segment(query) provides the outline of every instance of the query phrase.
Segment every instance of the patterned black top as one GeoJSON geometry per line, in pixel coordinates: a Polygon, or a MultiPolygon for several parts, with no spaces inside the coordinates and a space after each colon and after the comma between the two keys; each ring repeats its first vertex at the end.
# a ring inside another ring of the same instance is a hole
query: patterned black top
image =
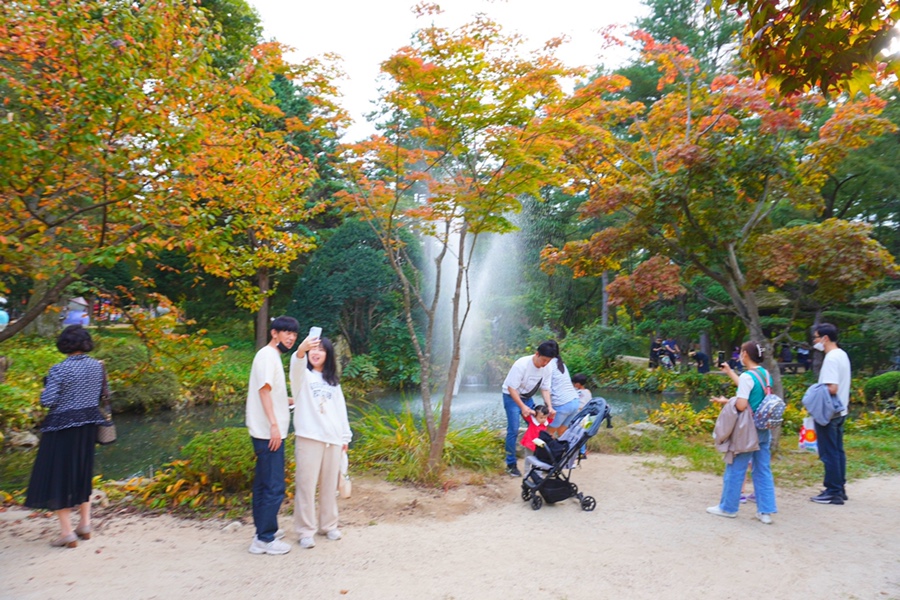
{"type": "Polygon", "coordinates": [[[55,431],[90,424],[99,424],[107,422],[98,408],[103,382],[103,368],[100,362],[84,354],[73,354],[51,368],[45,380],[45,386],[40,399],[42,405],[50,409],[41,427],[42,431],[55,431]]]}

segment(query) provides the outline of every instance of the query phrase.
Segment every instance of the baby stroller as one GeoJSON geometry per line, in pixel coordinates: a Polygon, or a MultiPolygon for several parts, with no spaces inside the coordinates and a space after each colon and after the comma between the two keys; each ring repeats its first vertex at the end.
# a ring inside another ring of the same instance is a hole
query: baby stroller
{"type": "Polygon", "coordinates": [[[609,407],[604,398],[591,399],[569,422],[567,431],[557,440],[542,430],[536,442],[535,455],[526,458],[525,463],[528,469],[523,479],[521,496],[524,502],[530,501],[533,510],[539,510],[545,501],[552,504],[574,497],[578,499],[583,511],[592,511],[596,506],[596,500],[591,496],[584,496],[570,480],[572,470],[580,461],[578,454],[583,444],[598,431],[603,421],[607,421],[607,427],[611,427],[609,407]]]}

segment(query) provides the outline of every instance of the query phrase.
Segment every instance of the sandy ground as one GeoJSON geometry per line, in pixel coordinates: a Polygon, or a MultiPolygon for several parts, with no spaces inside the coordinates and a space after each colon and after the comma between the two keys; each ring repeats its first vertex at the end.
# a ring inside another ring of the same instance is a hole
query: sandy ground
{"type": "MultiPolygon", "coordinates": [[[[341,501],[343,540],[332,542],[320,537],[315,549],[301,550],[293,533],[286,535],[294,549],[285,556],[252,556],[246,551],[253,535],[252,525],[214,521],[190,521],[167,517],[141,517],[100,510],[96,519],[94,537],[73,549],[50,548],[48,542],[57,534],[55,520],[17,508],[0,512],[0,598],[23,599],[86,598],[141,599],[182,597],[201,598],[513,599],[538,598],[567,599],[900,599],[900,477],[873,478],[849,483],[850,502],[843,506],[821,506],[807,501],[818,489],[778,489],[779,512],[772,526],[756,521],[753,503],[744,504],[737,520],[706,515],[705,508],[718,502],[720,478],[701,474],[674,475],[650,458],[593,454],[571,477],[582,491],[597,498],[597,510],[584,513],[573,499],[535,511],[520,498],[520,480],[499,477],[479,486],[467,485],[439,492],[397,487],[371,478],[354,480],[354,498],[341,501]]],[[[290,516],[282,516],[281,525],[290,529],[290,516]]]]}

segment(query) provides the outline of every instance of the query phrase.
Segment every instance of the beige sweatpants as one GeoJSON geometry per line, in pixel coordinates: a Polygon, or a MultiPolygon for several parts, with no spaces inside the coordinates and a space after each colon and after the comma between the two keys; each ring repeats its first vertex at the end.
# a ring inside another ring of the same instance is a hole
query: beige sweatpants
{"type": "Polygon", "coordinates": [[[295,451],[296,467],[296,485],[294,515],[294,528],[300,538],[314,536],[317,532],[324,533],[338,528],[338,510],[336,493],[340,469],[342,446],[322,442],[302,437],[296,437],[295,451]],[[317,484],[319,489],[318,520],[316,512],[315,498],[317,484]]]}

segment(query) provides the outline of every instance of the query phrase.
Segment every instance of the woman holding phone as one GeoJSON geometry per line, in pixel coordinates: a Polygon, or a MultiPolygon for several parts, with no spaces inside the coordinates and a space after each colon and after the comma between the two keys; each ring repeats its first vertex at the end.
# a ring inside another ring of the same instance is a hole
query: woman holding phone
{"type": "MultiPolygon", "coordinates": [[[[735,454],[732,462],[726,465],[723,481],[723,487],[719,505],[708,507],[707,512],[719,516],[730,518],[736,517],[740,506],[741,490],[749,464],[752,460],[752,478],[757,504],[756,518],[765,524],[772,524],[772,514],[777,512],[774,481],[770,466],[771,458],[770,449],[771,431],[767,429],[757,429],[759,450],[735,454]]],[[[762,346],[753,340],[743,344],[739,350],[739,359],[744,368],[744,372],[738,375],[728,363],[720,363],[720,368],[738,387],[733,399],[722,397],[709,398],[712,402],[724,405],[732,401],[738,412],[758,409],[765,395],[763,383],[770,379],[768,374],[762,366],[764,350],[762,346]]]]}
{"type": "MultiPolygon", "coordinates": [[[[294,522],[301,548],[314,548],[316,533],[324,535],[330,540],[338,540],[342,537],[338,525],[338,511],[336,494],[340,473],[342,455],[352,438],[345,401],[339,382],[333,345],[328,338],[319,338],[318,342],[305,354],[298,350],[291,358],[290,369],[291,388],[294,395],[295,407],[293,420],[295,432],[296,484],[294,522]],[[315,498],[317,484],[319,489],[319,505],[316,511],[315,498]]],[[[321,329],[314,328],[309,335],[321,335],[321,329]]]]}

